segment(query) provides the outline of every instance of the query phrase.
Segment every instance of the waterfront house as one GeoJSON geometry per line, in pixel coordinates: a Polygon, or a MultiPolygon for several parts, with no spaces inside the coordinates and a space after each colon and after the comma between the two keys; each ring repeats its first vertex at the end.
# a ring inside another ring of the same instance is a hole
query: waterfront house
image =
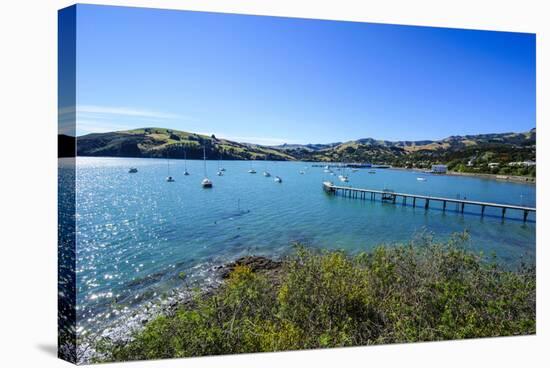
{"type": "Polygon", "coordinates": [[[536,162],[535,161],[527,160],[528,161],[518,162],[511,162],[507,165],[512,166],[520,166],[527,167],[536,166],[536,162]]]}
{"type": "Polygon", "coordinates": [[[447,172],[447,165],[439,164],[434,164],[436,165],[432,165],[431,170],[432,173],[443,174],[447,172]]]}
{"type": "Polygon", "coordinates": [[[523,164],[523,166],[529,167],[534,166],[536,166],[536,162],[535,161],[527,160],[529,161],[524,161],[523,164]]]}

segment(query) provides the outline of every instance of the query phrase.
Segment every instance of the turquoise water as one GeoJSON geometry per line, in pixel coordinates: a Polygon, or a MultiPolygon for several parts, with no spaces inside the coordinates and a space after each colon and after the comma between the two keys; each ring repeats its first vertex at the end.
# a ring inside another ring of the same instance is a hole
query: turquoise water
{"type": "MultiPolygon", "coordinates": [[[[247,254],[279,256],[291,251],[290,244],[297,241],[316,247],[345,249],[351,252],[367,250],[380,243],[390,244],[406,241],[423,232],[433,232],[437,238],[445,238],[454,232],[468,230],[471,236],[471,247],[488,253],[495,252],[502,262],[515,264],[524,257],[535,259],[535,226],[533,213],[527,223],[521,222],[521,214],[508,211],[506,220],[502,221],[498,210],[486,209],[486,217],[480,218],[478,208],[466,208],[466,214],[454,213],[455,205],[449,205],[445,213],[434,206],[427,212],[423,208],[397,205],[331,196],[324,193],[320,183],[329,178],[340,184],[336,176],[328,176],[321,167],[312,167],[310,163],[296,162],[258,162],[224,161],[225,176],[216,176],[218,161],[207,161],[207,171],[214,184],[213,189],[203,189],[200,184],[203,177],[203,161],[186,161],[190,176],[183,176],[184,161],[178,160],[143,159],[109,158],[77,158],[77,310],[79,323],[91,329],[112,317],[116,309],[126,306],[130,308],[159,295],[181,283],[177,274],[185,272],[191,281],[208,282],[212,267],[247,254]],[[177,181],[170,183],[164,181],[169,172],[177,181]],[[267,179],[261,174],[266,167],[273,176],[267,179]],[[274,182],[273,175],[282,176],[283,184],[274,182]],[[128,174],[129,167],[137,167],[138,173],[128,174]],[[258,174],[247,172],[252,166],[258,174]]],[[[398,192],[413,193],[530,206],[535,206],[535,186],[466,177],[426,175],[401,170],[379,169],[374,175],[363,169],[349,174],[350,180],[346,185],[374,189],[390,188],[398,192]],[[417,181],[418,176],[425,176],[427,181],[417,181]]]]}

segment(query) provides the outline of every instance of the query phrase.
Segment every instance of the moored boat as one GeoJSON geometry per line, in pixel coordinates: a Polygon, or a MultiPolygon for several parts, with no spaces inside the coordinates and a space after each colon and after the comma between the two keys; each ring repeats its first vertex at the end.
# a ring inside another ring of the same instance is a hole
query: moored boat
{"type": "Polygon", "coordinates": [[[204,172],[204,176],[205,176],[201,183],[202,187],[205,188],[212,188],[213,184],[212,182],[207,176],[206,159],[205,148],[203,145],[203,154],[204,172]]]}

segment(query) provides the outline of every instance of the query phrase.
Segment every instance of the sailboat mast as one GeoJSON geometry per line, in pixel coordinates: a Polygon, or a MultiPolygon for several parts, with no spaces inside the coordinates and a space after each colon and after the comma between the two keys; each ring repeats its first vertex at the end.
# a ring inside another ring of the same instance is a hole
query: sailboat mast
{"type": "Polygon", "coordinates": [[[204,169],[204,173],[205,177],[207,177],[206,160],[205,150],[205,146],[203,146],[203,159],[204,169]]]}

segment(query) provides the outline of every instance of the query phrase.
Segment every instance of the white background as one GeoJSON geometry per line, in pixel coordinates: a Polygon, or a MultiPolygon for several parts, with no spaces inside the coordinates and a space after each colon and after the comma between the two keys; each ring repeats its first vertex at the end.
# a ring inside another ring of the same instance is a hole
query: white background
{"type": "MultiPolygon", "coordinates": [[[[56,358],[56,156],[57,114],[56,110],[57,36],[57,10],[73,3],[59,0],[5,0],[1,3],[0,40],[0,194],[0,367],[58,367],[70,365],[56,358]]],[[[548,185],[548,129],[546,124],[550,99],[548,88],[550,37],[548,10],[544,9],[544,1],[420,0],[388,1],[312,1],[262,0],[234,1],[211,0],[193,1],[107,1],[101,3],[110,4],[300,17],[529,32],[537,32],[537,118],[538,148],[537,281],[538,291],[537,336],[323,350],[300,352],[244,355],[117,364],[111,366],[146,367],[254,367],[309,366],[328,367],[352,365],[441,367],[488,366],[508,367],[539,366],[550,361],[549,279],[550,253],[548,218],[549,192],[542,189],[548,185]]]]}

